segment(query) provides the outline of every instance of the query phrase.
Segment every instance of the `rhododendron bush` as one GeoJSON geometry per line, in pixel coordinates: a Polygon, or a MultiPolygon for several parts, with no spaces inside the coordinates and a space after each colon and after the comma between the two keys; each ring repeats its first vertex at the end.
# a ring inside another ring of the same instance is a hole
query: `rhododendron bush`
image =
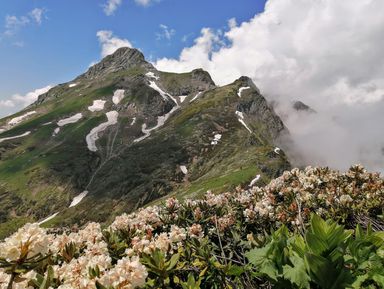
{"type": "Polygon", "coordinates": [[[133,213],[118,216],[110,226],[104,229],[98,223],[90,223],[81,230],[54,234],[36,224],[27,224],[0,244],[0,288],[215,288],[343,288],[347,286],[360,286],[354,288],[381,288],[384,283],[383,271],[384,241],[381,216],[384,203],[384,183],[379,174],[366,172],[361,166],[354,166],[344,174],[325,168],[310,168],[288,171],[264,187],[238,188],[234,191],[216,195],[209,192],[201,199],[179,201],[173,198],[167,200],[163,205],[146,207],[133,213]],[[329,273],[320,269],[327,267],[342,274],[335,279],[342,283],[326,283],[323,279],[329,273]],[[329,255],[332,250],[351,256],[355,263],[346,261],[337,254],[329,255]],[[329,250],[317,250],[318,244],[328,244],[329,250]],[[367,262],[371,260],[375,266],[367,263],[359,268],[359,262],[367,262]],[[366,239],[357,245],[357,237],[366,239]],[[331,234],[341,231],[337,238],[331,234]],[[363,246],[365,251],[364,255],[359,251],[363,246]],[[366,234],[360,226],[367,228],[366,234]],[[321,219],[335,220],[325,222],[321,219]]]}

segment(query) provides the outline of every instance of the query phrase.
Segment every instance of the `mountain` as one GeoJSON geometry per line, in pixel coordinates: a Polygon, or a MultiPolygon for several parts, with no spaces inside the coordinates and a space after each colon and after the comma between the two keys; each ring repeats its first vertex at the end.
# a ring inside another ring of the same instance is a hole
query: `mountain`
{"type": "Polygon", "coordinates": [[[294,101],[292,105],[293,108],[297,111],[302,111],[310,113],[316,113],[316,111],[309,106],[304,103],[300,101],[294,101]]]}
{"type": "Polygon", "coordinates": [[[0,238],[8,234],[26,222],[45,221],[44,226],[83,224],[89,220],[103,222],[110,221],[121,212],[129,212],[168,195],[197,197],[209,190],[221,192],[240,185],[245,187],[251,184],[265,184],[291,166],[284,153],[279,147],[279,137],[288,133],[287,129],[249,77],[242,77],[227,85],[218,88],[207,72],[199,69],[179,74],[158,71],[146,61],[142,53],[135,49],[121,48],[72,81],[58,85],[39,97],[37,101],[19,113],[0,120],[0,238]]]}

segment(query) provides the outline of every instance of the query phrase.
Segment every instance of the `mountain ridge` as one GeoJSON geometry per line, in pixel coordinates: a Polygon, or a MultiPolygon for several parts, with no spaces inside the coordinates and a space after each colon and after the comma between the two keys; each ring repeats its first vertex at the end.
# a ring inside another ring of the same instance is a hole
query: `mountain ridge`
{"type": "Polygon", "coordinates": [[[242,77],[225,86],[217,87],[208,73],[201,69],[179,74],[159,71],[146,61],[142,53],[135,49],[121,48],[72,81],[58,85],[39,97],[37,101],[21,112],[0,120],[0,125],[7,129],[0,134],[0,175],[4,180],[0,189],[0,193],[4,198],[4,204],[0,208],[0,236],[29,220],[40,221],[54,215],[45,225],[67,225],[92,220],[104,222],[123,211],[130,211],[169,194],[184,196],[198,195],[209,189],[218,192],[240,185],[245,185],[256,178],[262,185],[291,166],[284,153],[279,147],[279,135],[288,134],[286,127],[249,77],[242,77]],[[15,125],[9,127],[9,122],[18,117],[15,125]],[[89,212],[89,206],[95,209],[89,212]]]}

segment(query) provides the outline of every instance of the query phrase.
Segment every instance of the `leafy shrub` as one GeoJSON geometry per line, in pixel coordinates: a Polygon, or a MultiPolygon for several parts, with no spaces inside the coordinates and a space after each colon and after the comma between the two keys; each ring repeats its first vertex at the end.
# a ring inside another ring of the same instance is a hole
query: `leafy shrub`
{"type": "Polygon", "coordinates": [[[36,224],[27,225],[0,244],[0,288],[98,288],[102,289],[133,288],[279,288],[384,288],[384,231],[377,230],[381,225],[381,214],[384,203],[384,184],[379,175],[366,172],[361,166],[355,166],[344,174],[324,168],[308,168],[303,171],[295,169],[282,175],[263,188],[256,187],[215,195],[209,192],[200,200],[186,200],[181,202],[173,198],[167,200],[163,205],[144,208],[131,214],[118,216],[112,224],[103,231],[98,223],[90,223],[82,230],[60,234],[50,234],[36,224]],[[375,230],[369,225],[363,229],[353,215],[360,215],[375,221],[375,230]]]}

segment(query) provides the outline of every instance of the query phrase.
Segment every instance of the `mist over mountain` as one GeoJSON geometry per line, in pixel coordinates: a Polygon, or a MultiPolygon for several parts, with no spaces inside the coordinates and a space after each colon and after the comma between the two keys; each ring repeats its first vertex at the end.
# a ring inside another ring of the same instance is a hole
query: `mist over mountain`
{"type": "MultiPolygon", "coordinates": [[[[384,165],[382,123],[384,123],[384,116],[381,112],[384,104],[384,62],[383,47],[384,19],[379,11],[384,11],[384,1],[364,1],[354,0],[341,3],[337,1],[306,1],[268,0],[264,12],[255,15],[251,20],[242,22],[238,25],[230,25],[225,33],[204,27],[193,45],[184,49],[176,59],[168,58],[160,58],[154,63],[158,69],[179,72],[201,67],[210,72],[216,83],[224,84],[241,75],[249,75],[266,97],[279,103],[278,113],[288,117],[284,120],[301,155],[299,164],[326,165],[344,170],[352,163],[361,163],[373,170],[383,171],[384,165]],[[319,113],[310,115],[291,113],[291,102],[299,100],[308,105],[319,113]]],[[[298,149],[292,146],[292,152],[298,149]]]]}

